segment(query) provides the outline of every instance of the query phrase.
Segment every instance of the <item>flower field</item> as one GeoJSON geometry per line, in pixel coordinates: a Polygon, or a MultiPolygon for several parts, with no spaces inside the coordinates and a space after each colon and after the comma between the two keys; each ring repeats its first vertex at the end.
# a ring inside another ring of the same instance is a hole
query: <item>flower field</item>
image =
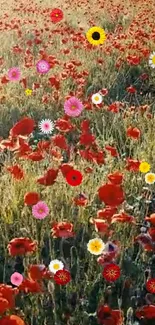
{"type": "Polygon", "coordinates": [[[153,0],[93,0],[68,0],[52,2],[48,0],[16,1],[1,1],[0,18],[0,216],[0,325],[155,325],[155,118],[155,9],[153,0]]]}

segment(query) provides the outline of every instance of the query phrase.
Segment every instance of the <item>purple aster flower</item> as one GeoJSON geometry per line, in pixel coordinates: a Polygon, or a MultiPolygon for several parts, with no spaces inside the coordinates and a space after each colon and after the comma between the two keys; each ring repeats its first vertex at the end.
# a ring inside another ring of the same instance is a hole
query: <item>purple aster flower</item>
{"type": "Polygon", "coordinates": [[[71,98],[66,101],[65,100],[64,108],[65,112],[68,116],[75,117],[79,116],[81,113],[83,109],[83,105],[80,100],[75,97],[71,97],[71,98]]]}
{"type": "Polygon", "coordinates": [[[44,219],[49,213],[49,209],[46,203],[42,201],[40,201],[35,205],[33,205],[32,209],[32,213],[35,218],[38,219],[44,219]]]}
{"type": "Polygon", "coordinates": [[[48,73],[48,72],[50,69],[50,65],[47,61],[43,60],[39,60],[41,61],[38,61],[37,66],[36,64],[37,70],[38,72],[42,74],[44,74],[48,73]]]}
{"type": "Polygon", "coordinates": [[[10,68],[8,72],[8,77],[10,81],[19,81],[21,77],[21,73],[19,68],[17,67],[12,67],[14,68],[10,68]]]}

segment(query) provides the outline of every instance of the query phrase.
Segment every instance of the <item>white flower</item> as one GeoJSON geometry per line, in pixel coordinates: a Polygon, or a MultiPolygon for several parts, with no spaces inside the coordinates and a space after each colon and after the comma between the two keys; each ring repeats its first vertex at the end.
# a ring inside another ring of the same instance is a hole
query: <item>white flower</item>
{"type": "Polygon", "coordinates": [[[102,100],[102,97],[100,93],[96,93],[92,95],[92,102],[95,104],[101,104],[102,100]]]}
{"type": "Polygon", "coordinates": [[[42,132],[46,134],[50,133],[52,132],[54,128],[54,124],[51,120],[47,119],[43,120],[39,123],[39,128],[41,131],[42,132]]]}
{"type": "Polygon", "coordinates": [[[64,264],[60,261],[56,259],[57,260],[52,260],[49,265],[49,268],[50,272],[54,273],[55,274],[58,270],[62,270],[64,268],[64,264]]]}
{"type": "Polygon", "coordinates": [[[155,68],[155,52],[154,52],[150,55],[149,60],[149,65],[153,68],[155,68]]]}

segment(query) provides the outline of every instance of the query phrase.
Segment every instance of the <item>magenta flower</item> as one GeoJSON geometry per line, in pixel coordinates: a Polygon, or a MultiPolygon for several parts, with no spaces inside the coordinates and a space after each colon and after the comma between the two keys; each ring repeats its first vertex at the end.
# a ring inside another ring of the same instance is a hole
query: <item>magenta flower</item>
{"type": "Polygon", "coordinates": [[[37,70],[38,72],[42,74],[44,74],[48,73],[48,72],[50,69],[50,65],[47,61],[43,60],[39,60],[41,61],[38,61],[37,66],[36,64],[37,70]]]}
{"type": "Polygon", "coordinates": [[[65,100],[64,108],[65,112],[68,116],[75,117],[79,116],[81,113],[83,109],[83,105],[80,100],[75,97],[71,97],[71,98],[66,101],[65,100]]]}
{"type": "Polygon", "coordinates": [[[21,73],[19,68],[18,67],[14,67],[10,69],[9,69],[8,73],[8,77],[10,81],[19,81],[21,78],[21,73]]]}
{"type": "Polygon", "coordinates": [[[49,209],[46,203],[42,201],[40,201],[35,205],[33,205],[32,209],[32,213],[35,218],[38,219],[44,219],[49,213],[49,209]]]}
{"type": "Polygon", "coordinates": [[[22,274],[21,274],[17,272],[16,272],[12,274],[10,280],[12,284],[18,286],[23,282],[23,278],[22,274]]]}

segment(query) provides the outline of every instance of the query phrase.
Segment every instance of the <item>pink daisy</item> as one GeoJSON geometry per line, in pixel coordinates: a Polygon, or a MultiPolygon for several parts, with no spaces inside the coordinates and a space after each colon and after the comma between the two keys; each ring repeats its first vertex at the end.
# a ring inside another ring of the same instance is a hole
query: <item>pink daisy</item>
{"type": "Polygon", "coordinates": [[[18,286],[23,282],[23,278],[22,274],[21,274],[17,272],[16,272],[12,274],[10,280],[12,284],[18,286]]]}
{"type": "Polygon", "coordinates": [[[71,97],[71,98],[66,101],[65,100],[64,108],[65,112],[68,116],[75,117],[79,116],[81,113],[83,109],[83,105],[80,100],[75,97],[71,97]]]}
{"type": "Polygon", "coordinates": [[[42,120],[39,124],[39,127],[41,131],[42,132],[46,134],[50,133],[52,132],[54,128],[54,124],[51,120],[47,119],[44,119],[46,120],[42,120]]]}
{"type": "Polygon", "coordinates": [[[18,67],[14,67],[10,69],[9,69],[8,73],[8,77],[10,81],[19,81],[21,77],[21,73],[19,68],[18,67]]]}
{"type": "Polygon", "coordinates": [[[38,72],[42,74],[44,74],[48,73],[48,72],[50,69],[50,65],[47,61],[43,60],[39,60],[41,61],[38,61],[37,66],[36,64],[37,70],[38,72]]]}
{"type": "Polygon", "coordinates": [[[35,218],[38,219],[44,219],[49,213],[49,209],[45,202],[41,201],[40,201],[35,205],[33,205],[32,209],[32,213],[35,218]]]}

